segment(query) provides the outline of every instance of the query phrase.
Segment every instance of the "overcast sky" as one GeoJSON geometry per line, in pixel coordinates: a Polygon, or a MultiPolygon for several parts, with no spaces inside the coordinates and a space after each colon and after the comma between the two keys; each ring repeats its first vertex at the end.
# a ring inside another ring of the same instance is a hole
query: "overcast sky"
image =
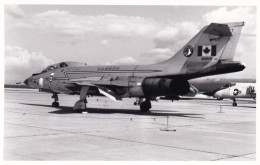
{"type": "Polygon", "coordinates": [[[241,37],[238,46],[235,59],[246,63],[247,67],[243,72],[220,76],[224,77],[249,78],[255,78],[256,72],[256,7],[235,7],[213,6],[206,7],[192,6],[119,6],[61,5],[5,5],[5,83],[14,83],[22,81],[33,73],[39,72],[52,63],[56,63],[64,61],[73,61],[84,62],[90,65],[135,64],[148,64],[162,61],[171,57],[203,27],[211,22],[218,22],[223,23],[227,22],[244,21],[246,26],[243,28],[241,37]]]}

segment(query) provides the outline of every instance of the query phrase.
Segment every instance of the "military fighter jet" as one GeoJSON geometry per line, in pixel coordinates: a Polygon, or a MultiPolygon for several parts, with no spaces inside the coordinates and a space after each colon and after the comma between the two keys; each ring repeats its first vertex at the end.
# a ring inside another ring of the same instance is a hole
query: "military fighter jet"
{"type": "MultiPolygon", "coordinates": [[[[228,88],[237,84],[244,83],[248,84],[251,83],[256,83],[256,79],[235,78],[208,78],[204,77],[202,78],[198,78],[189,80],[189,83],[193,90],[193,94],[191,90],[190,93],[186,96],[194,96],[199,93],[205,95],[214,97],[215,93],[220,90],[228,88]]],[[[216,97],[218,100],[222,100],[222,98],[220,97],[216,97]]]]}
{"type": "Polygon", "coordinates": [[[143,113],[149,111],[151,107],[151,100],[158,96],[176,96],[188,94],[192,88],[187,80],[191,79],[206,76],[241,71],[246,67],[240,61],[233,61],[237,44],[239,39],[244,22],[222,24],[212,23],[205,27],[172,57],[165,61],[159,63],[146,65],[122,65],[100,66],[89,66],[83,63],[67,62],[63,62],[49,66],[40,73],[34,74],[23,82],[33,88],[39,88],[40,91],[52,92],[54,101],[51,106],[59,107],[58,96],[59,93],[75,94],[80,94],[80,99],[74,104],[74,110],[86,110],[86,95],[104,95],[113,100],[121,100],[125,97],[135,97],[141,99],[140,109],[143,113]]]}
{"type": "Polygon", "coordinates": [[[227,88],[223,89],[222,89],[218,91],[214,94],[214,97],[223,99],[224,98],[228,98],[233,100],[233,106],[237,106],[236,99],[239,98],[251,98],[255,99],[256,97],[256,92],[255,83],[237,83],[227,88]]]}

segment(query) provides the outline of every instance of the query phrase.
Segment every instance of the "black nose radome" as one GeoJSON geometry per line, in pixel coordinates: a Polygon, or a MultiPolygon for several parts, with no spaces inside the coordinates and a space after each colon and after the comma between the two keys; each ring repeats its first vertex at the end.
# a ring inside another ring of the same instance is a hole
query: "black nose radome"
{"type": "Polygon", "coordinates": [[[24,82],[24,85],[25,83],[28,87],[28,77],[24,82]]]}

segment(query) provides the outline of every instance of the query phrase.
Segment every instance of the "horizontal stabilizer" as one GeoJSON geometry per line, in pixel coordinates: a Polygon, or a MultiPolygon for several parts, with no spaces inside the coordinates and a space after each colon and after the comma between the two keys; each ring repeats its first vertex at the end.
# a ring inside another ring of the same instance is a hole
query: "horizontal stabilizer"
{"type": "Polygon", "coordinates": [[[222,24],[212,23],[205,29],[204,33],[215,35],[222,36],[232,36],[232,34],[227,24],[222,24]]]}
{"type": "Polygon", "coordinates": [[[234,23],[221,24],[217,23],[212,23],[205,29],[204,33],[215,35],[222,36],[232,36],[233,28],[235,27],[239,27],[244,26],[244,22],[238,22],[234,23]]]}

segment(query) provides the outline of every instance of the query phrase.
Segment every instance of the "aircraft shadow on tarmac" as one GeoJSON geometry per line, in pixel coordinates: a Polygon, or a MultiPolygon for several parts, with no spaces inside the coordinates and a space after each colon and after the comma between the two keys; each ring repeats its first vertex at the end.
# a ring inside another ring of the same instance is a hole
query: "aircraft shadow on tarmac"
{"type": "MultiPolygon", "coordinates": [[[[99,108],[87,108],[88,113],[108,114],[118,113],[123,114],[141,115],[146,116],[173,116],[178,117],[197,118],[204,118],[198,116],[202,115],[204,114],[186,113],[175,113],[179,111],[161,110],[151,110],[151,112],[140,112],[139,110],[127,109],[117,109],[99,108]]],[[[81,113],[76,111],[71,107],[65,106],[61,106],[57,108],[55,108],[57,110],[53,111],[47,113],[60,114],[66,114],[77,113],[81,113]]],[[[20,104],[34,106],[49,107],[53,108],[51,105],[37,104],[20,103],[20,104]]]]}

